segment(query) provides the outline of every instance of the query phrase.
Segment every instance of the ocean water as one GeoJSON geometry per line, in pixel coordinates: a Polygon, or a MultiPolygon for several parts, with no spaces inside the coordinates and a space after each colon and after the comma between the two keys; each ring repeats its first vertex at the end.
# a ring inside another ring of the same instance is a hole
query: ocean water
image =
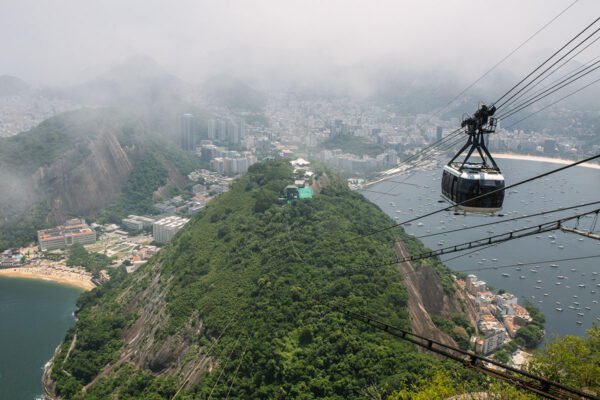
{"type": "MultiPolygon", "coordinates": [[[[475,274],[482,280],[497,289],[504,289],[517,295],[521,304],[528,300],[540,308],[546,317],[546,341],[557,335],[582,335],[595,322],[600,324],[600,258],[559,262],[543,262],[549,260],[600,255],[600,241],[558,231],[554,231],[510,241],[457,258],[463,253],[448,254],[441,257],[451,269],[475,274]],[[534,264],[502,268],[502,266],[519,263],[534,264]]],[[[600,170],[580,167],[570,169],[518,187],[506,193],[502,212],[505,216],[456,215],[452,212],[442,212],[415,222],[404,228],[408,233],[418,236],[438,233],[442,234],[420,239],[433,250],[546,222],[586,211],[589,207],[453,233],[444,232],[466,226],[494,222],[554,209],[600,200],[600,170]]],[[[440,184],[441,168],[393,178],[404,183],[384,182],[369,188],[377,193],[364,191],[363,195],[381,207],[386,213],[399,222],[445,207],[448,203],[440,203],[440,184]]],[[[508,185],[562,166],[557,164],[519,160],[497,159],[508,185]]],[[[579,226],[585,229],[591,226],[593,217],[581,218],[579,226]]],[[[596,229],[600,230],[600,217],[596,229]]]]}
{"type": "Polygon", "coordinates": [[[32,400],[42,394],[41,379],[43,366],[51,357],[56,347],[62,340],[66,332],[74,323],[73,313],[76,301],[82,291],[79,289],[44,281],[0,277],[0,399],[13,400],[32,400]]]}

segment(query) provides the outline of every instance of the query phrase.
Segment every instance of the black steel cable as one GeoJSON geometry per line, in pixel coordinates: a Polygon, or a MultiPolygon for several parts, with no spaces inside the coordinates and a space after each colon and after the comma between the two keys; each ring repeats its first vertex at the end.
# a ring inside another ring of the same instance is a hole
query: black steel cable
{"type": "MultiPolygon", "coordinates": [[[[585,70],[581,71],[577,74],[584,73],[578,77],[570,77],[551,87],[547,89],[543,92],[533,97],[526,100],[518,105],[513,109],[509,111],[503,115],[498,118],[501,119],[505,119],[519,112],[537,102],[545,98],[563,88],[579,80],[598,69],[600,65],[599,65],[583,73],[585,70]],[[573,79],[565,83],[562,83],[569,79],[573,79]]],[[[599,60],[593,65],[599,64],[600,62],[599,60]]]]}
{"type": "Polygon", "coordinates": [[[421,159],[417,160],[411,167],[411,168],[405,171],[410,171],[414,169],[419,168],[436,158],[442,156],[444,152],[445,152],[452,148],[458,144],[464,141],[464,138],[460,137],[455,139],[449,143],[444,143],[444,146],[442,148],[438,149],[439,153],[432,152],[428,154],[421,159]]]}
{"type": "Polygon", "coordinates": [[[562,400],[576,396],[583,399],[600,400],[595,396],[546,379],[488,358],[478,355],[471,351],[464,350],[451,346],[385,323],[370,315],[358,313],[336,304],[330,304],[317,300],[317,303],[334,311],[340,312],[350,318],[361,322],[399,338],[410,342],[435,353],[462,363],[466,367],[485,373],[536,394],[555,400],[562,400]],[[517,375],[512,375],[509,372],[517,375]]]}
{"type": "Polygon", "coordinates": [[[482,75],[472,83],[463,90],[445,105],[440,109],[438,110],[430,117],[428,123],[434,116],[438,115],[449,106],[488,75],[510,57],[519,50],[552,23],[578,2],[580,0],[576,0],[568,6],[523,42],[517,47],[508,54],[489,69],[482,75]]]}
{"type": "Polygon", "coordinates": [[[227,393],[226,400],[229,398],[230,394],[238,374],[240,368],[243,361],[244,356],[246,353],[249,342],[249,339],[246,343],[245,347],[240,357],[240,360],[235,371],[230,385],[227,393]]]}
{"type": "MultiPolygon", "coordinates": [[[[365,323],[438,354],[462,363],[467,367],[503,380],[513,385],[548,398],[558,400],[562,399],[562,394],[577,395],[587,399],[598,400],[597,398],[563,385],[521,370],[478,355],[470,351],[466,351],[455,347],[443,344],[437,341],[384,323],[371,316],[357,313],[337,304],[331,304],[313,296],[307,293],[308,299],[329,309],[365,323]],[[507,372],[511,372],[517,375],[511,375],[507,372]]],[[[299,261],[307,266],[310,266],[299,254],[291,237],[290,239],[294,252],[299,261]]]]}
{"type": "Polygon", "coordinates": [[[435,149],[435,147],[442,145],[445,142],[459,135],[462,128],[459,128],[449,134],[445,137],[433,143],[422,149],[418,152],[410,156],[406,159],[397,164],[394,168],[398,168],[415,159],[422,155],[426,154],[435,149]]]}
{"type": "MultiPolygon", "coordinates": [[[[206,354],[209,354],[227,330],[227,329],[236,318],[232,316],[228,321],[223,329],[223,332],[221,332],[215,341],[211,345],[206,352],[206,354]]],[[[176,392],[170,400],[174,400],[181,391],[189,381],[191,377],[197,369],[197,366],[191,370],[183,380],[183,381],[176,392]]]]}
{"type": "MultiPolygon", "coordinates": [[[[432,152],[436,149],[432,148],[426,152],[421,152],[422,154],[426,154],[423,159],[416,160],[410,167],[400,172],[404,173],[409,172],[421,166],[430,160],[433,153],[433,157],[437,156],[432,152]]],[[[371,181],[369,185],[379,182],[384,181],[393,182],[399,184],[404,184],[404,181],[397,181],[391,180],[391,177],[398,175],[390,175],[390,177],[386,179],[385,174],[380,174],[371,181]]],[[[447,136],[441,140],[436,142],[440,147],[444,141],[445,142],[449,141],[459,135],[460,135],[460,128],[451,134],[447,136]]],[[[451,147],[465,139],[459,138],[450,144],[450,148],[451,147]]],[[[394,185],[388,193],[381,193],[381,195],[377,197],[373,200],[377,200],[382,195],[389,195],[396,185],[394,185]]],[[[407,159],[393,168],[399,168],[403,164],[404,164],[409,160],[407,159]]],[[[448,150],[445,148],[441,150],[442,152],[448,150]]]]}
{"type": "Polygon", "coordinates": [[[457,206],[463,205],[469,202],[487,197],[492,195],[521,185],[567,169],[595,159],[600,158],[600,154],[598,154],[593,156],[564,166],[526,179],[505,187],[504,188],[500,188],[464,201],[451,206],[436,210],[431,212],[393,225],[388,227],[379,229],[356,237],[348,240],[353,241],[398,227],[407,223],[411,223],[418,220],[444,211],[448,211],[457,206]]]}
{"type": "MultiPolygon", "coordinates": [[[[221,368],[221,370],[218,377],[213,386],[208,397],[208,400],[212,398],[213,393],[221,378],[225,370],[226,365],[227,365],[234,353],[235,349],[239,342],[242,336],[242,333],[240,333],[236,341],[233,345],[228,357],[227,356],[227,360],[221,368]]],[[[223,351],[222,356],[225,351],[225,349],[223,349],[223,351]]]]}
{"type": "Polygon", "coordinates": [[[600,254],[598,255],[584,256],[567,258],[548,260],[532,262],[511,264],[498,266],[486,267],[480,267],[467,269],[457,270],[457,272],[474,272],[487,270],[504,269],[504,268],[517,267],[533,265],[537,265],[551,263],[555,263],[569,261],[576,261],[580,260],[596,258],[600,258],[600,254]]]}
{"type": "Polygon", "coordinates": [[[578,76],[591,69],[599,63],[598,59],[600,56],[598,56],[591,61],[573,71],[570,72],[562,76],[544,88],[536,92],[523,100],[517,105],[513,105],[506,111],[498,116],[498,118],[502,118],[513,110],[519,107],[523,104],[543,94],[565,82],[570,80],[578,76]]]}
{"type": "Polygon", "coordinates": [[[576,215],[555,220],[536,225],[518,229],[498,234],[483,238],[441,248],[442,249],[433,250],[401,259],[397,262],[414,261],[427,258],[431,258],[451,253],[478,248],[492,244],[504,243],[504,242],[549,231],[560,229],[563,223],[585,215],[600,211],[600,209],[598,209],[576,215]]]}
{"type": "MultiPolygon", "coordinates": [[[[598,64],[599,61],[594,62],[590,62],[578,68],[574,71],[569,72],[569,73],[562,76],[544,88],[536,92],[532,95],[523,100],[516,106],[512,105],[517,101],[508,106],[510,108],[503,114],[498,116],[499,120],[505,117],[505,114],[507,114],[519,107],[523,104],[540,95],[545,93],[555,87],[566,81],[575,77],[576,76],[581,74],[587,70],[598,64]]],[[[593,61],[598,59],[600,56],[597,56],[593,61]]]]}
{"type": "Polygon", "coordinates": [[[543,111],[552,106],[579,92],[600,81],[600,78],[599,78],[587,84],[573,92],[551,103],[519,120],[506,127],[505,129],[508,129],[527,119],[540,112],[543,111]]]}
{"type": "MultiPolygon", "coordinates": [[[[542,83],[543,81],[551,76],[571,61],[580,54],[599,40],[600,40],[600,36],[573,55],[566,60],[559,66],[550,72],[544,79],[537,82],[522,93],[518,96],[505,104],[505,107],[509,107],[516,101],[532,91],[536,87],[542,83]]],[[[574,69],[563,75],[559,78],[552,83],[554,83],[571,73],[572,73],[586,66],[593,61],[599,57],[596,57],[588,62],[574,69]]]]}
{"type": "Polygon", "coordinates": [[[503,103],[497,106],[497,110],[498,109],[502,108],[504,104],[505,104],[532,84],[543,76],[547,72],[558,63],[583,44],[590,38],[598,32],[600,31],[600,28],[598,28],[565,54],[538,75],[523,87],[515,93],[507,100],[503,103]]]}
{"type": "Polygon", "coordinates": [[[468,252],[452,257],[445,260],[440,260],[444,263],[469,255],[482,251],[483,251],[488,248],[496,246],[496,244],[492,244],[479,248],[475,249],[469,252],[468,252]]]}
{"type": "Polygon", "coordinates": [[[579,205],[556,209],[518,217],[507,219],[500,220],[489,223],[482,224],[459,228],[447,231],[440,232],[418,236],[413,236],[418,239],[435,236],[467,230],[503,223],[544,215],[549,214],[565,211],[572,209],[589,206],[589,205],[600,204],[600,201],[591,202],[579,205]]]}
{"type": "MultiPolygon", "coordinates": [[[[532,39],[563,14],[579,1],[576,0],[569,5],[542,27],[510,53],[501,60],[468,87],[460,93],[445,106],[441,109],[443,109],[453,102],[497,67],[532,39]]],[[[401,162],[395,167],[398,168],[404,165],[408,162],[427,152],[429,148],[434,147],[441,143],[444,139],[438,141],[433,143],[412,156],[401,162]]],[[[380,174],[374,178],[375,181],[383,179],[386,175],[380,174]]],[[[507,94],[515,88],[512,89],[499,99],[496,102],[502,99],[507,94]]],[[[449,136],[461,130],[457,129],[448,136],[449,136]]],[[[575,40],[582,32],[571,40],[575,40]]],[[[432,115],[435,115],[441,111],[439,110],[432,115]]],[[[538,69],[548,61],[547,59],[538,69]]],[[[530,75],[536,71],[534,70],[530,75]]]]}
{"type": "MultiPolygon", "coordinates": [[[[495,105],[508,95],[520,85],[540,69],[548,62],[574,41],[597,22],[600,18],[599,17],[565,44],[531,72],[497,100],[492,104],[495,105]]],[[[498,109],[501,106],[497,106],[498,109]]]]}

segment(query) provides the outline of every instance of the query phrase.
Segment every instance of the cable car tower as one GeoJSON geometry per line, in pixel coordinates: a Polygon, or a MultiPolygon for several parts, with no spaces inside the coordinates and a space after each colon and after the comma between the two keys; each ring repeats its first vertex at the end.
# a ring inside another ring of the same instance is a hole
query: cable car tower
{"type": "Polygon", "coordinates": [[[467,142],[453,158],[444,166],[442,180],[442,196],[465,212],[492,213],[501,211],[505,192],[501,190],[493,194],[477,199],[476,198],[504,187],[504,178],[498,166],[488,150],[485,141],[485,135],[495,132],[497,121],[493,116],[496,110],[495,106],[489,107],[484,104],[471,116],[463,119],[461,125],[468,137],[467,142]],[[477,162],[471,160],[471,157],[476,150],[481,160],[477,162]],[[456,161],[467,149],[468,151],[462,162],[456,161]]]}

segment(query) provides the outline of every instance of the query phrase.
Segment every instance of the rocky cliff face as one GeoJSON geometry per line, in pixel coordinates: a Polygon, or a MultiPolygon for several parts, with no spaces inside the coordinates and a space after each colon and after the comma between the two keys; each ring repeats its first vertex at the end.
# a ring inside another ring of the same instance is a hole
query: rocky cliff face
{"type": "Polygon", "coordinates": [[[32,183],[40,198],[48,198],[51,208],[50,219],[56,224],[71,216],[91,215],[114,201],[119,194],[131,171],[135,159],[143,156],[143,148],[136,146],[126,148],[122,147],[115,133],[110,131],[105,131],[89,142],[86,151],[88,155],[75,167],[69,168],[68,164],[71,157],[76,157],[77,149],[71,150],[50,165],[39,168],[31,177],[32,183]]]}
{"type": "MultiPolygon", "coordinates": [[[[452,315],[458,314],[465,315],[470,322],[475,326],[476,317],[475,310],[468,306],[465,302],[461,302],[458,292],[450,296],[444,291],[437,274],[433,268],[429,266],[416,267],[410,262],[398,263],[398,269],[402,273],[409,297],[408,306],[411,325],[413,332],[439,341],[445,344],[457,346],[452,338],[437,327],[432,320],[431,316],[439,316],[445,319],[451,319],[452,315]]],[[[398,257],[403,258],[410,255],[400,240],[396,245],[396,250],[398,257]]]]}

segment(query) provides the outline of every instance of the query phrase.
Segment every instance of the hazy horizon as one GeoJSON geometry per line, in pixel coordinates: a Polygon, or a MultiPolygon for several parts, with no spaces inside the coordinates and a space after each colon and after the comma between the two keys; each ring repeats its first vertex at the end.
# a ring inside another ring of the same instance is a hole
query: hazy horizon
{"type": "MultiPolygon", "coordinates": [[[[87,1],[41,2],[27,0],[18,2],[6,2],[0,6],[0,44],[5,51],[0,63],[0,74],[13,75],[35,85],[71,85],[93,78],[133,56],[149,56],[168,71],[188,82],[198,83],[210,76],[224,74],[266,87],[284,84],[313,85],[332,80],[351,86],[358,92],[368,91],[374,80],[407,75],[455,76],[458,81],[468,82],[478,77],[573,2],[560,0],[519,2],[514,0],[492,3],[473,1],[378,2],[374,4],[364,1],[331,1],[321,4],[315,1],[276,2],[272,1],[243,2],[239,1],[210,2],[184,1],[169,2],[133,0],[125,3],[110,0],[97,4],[87,1]]],[[[580,0],[500,68],[499,72],[521,74],[531,69],[596,18],[600,5],[592,0],[580,0]]],[[[600,46],[597,42],[576,58],[584,62],[594,56],[600,46]]]]}

